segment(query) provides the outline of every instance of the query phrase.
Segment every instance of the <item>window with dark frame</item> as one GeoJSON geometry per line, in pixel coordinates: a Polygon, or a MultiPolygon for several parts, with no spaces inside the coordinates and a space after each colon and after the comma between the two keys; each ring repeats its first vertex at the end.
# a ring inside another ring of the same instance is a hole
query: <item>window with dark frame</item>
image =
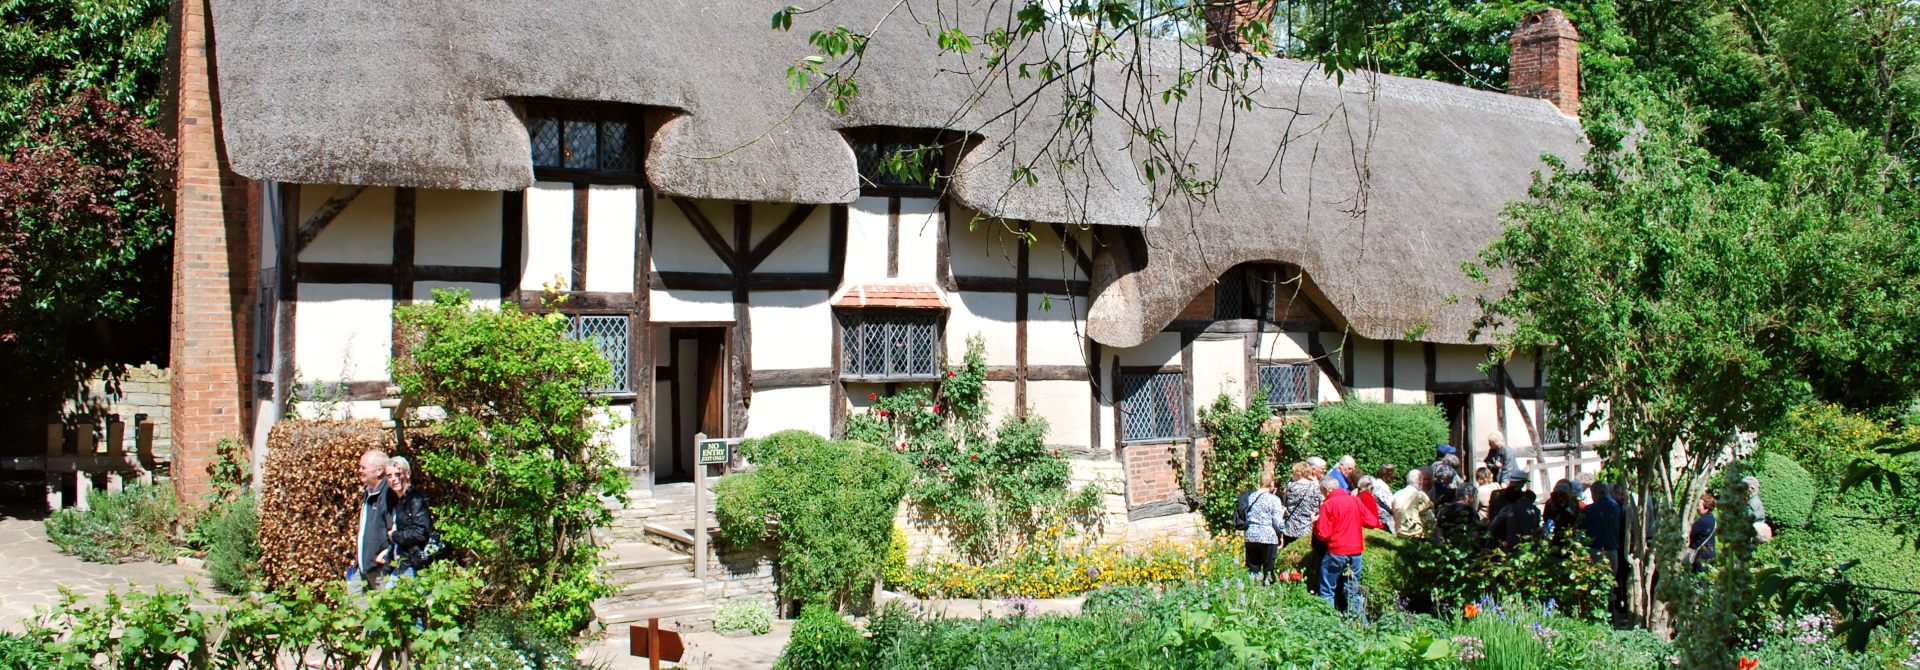
{"type": "Polygon", "coordinates": [[[1308,362],[1261,364],[1258,371],[1261,388],[1265,391],[1269,407],[1277,409],[1302,409],[1314,407],[1317,397],[1317,385],[1312,364],[1308,362]]]}
{"type": "Polygon", "coordinates": [[[1121,438],[1128,442],[1182,438],[1186,436],[1182,374],[1178,372],[1123,372],[1119,375],[1121,438]]]}
{"type": "Polygon", "coordinates": [[[949,159],[958,154],[954,133],[927,129],[897,128],[866,128],[848,131],[847,139],[854,152],[863,195],[883,195],[936,196],[943,180],[952,172],[949,159]]]}
{"type": "Polygon", "coordinates": [[[597,352],[610,363],[611,377],[602,384],[589,389],[590,394],[622,394],[632,392],[630,381],[630,321],[626,315],[573,315],[568,317],[567,337],[591,343],[597,352]]]}
{"type": "Polygon", "coordinates": [[[1269,264],[1247,264],[1232,268],[1222,275],[1216,284],[1213,316],[1214,320],[1254,319],[1273,320],[1278,273],[1275,267],[1269,264]]]}
{"type": "Polygon", "coordinates": [[[842,353],[842,378],[861,381],[912,381],[937,379],[942,371],[941,348],[941,315],[935,310],[898,311],[878,310],[850,310],[839,313],[842,353]]]}
{"type": "Polygon", "coordinates": [[[1572,446],[1580,444],[1582,440],[1582,430],[1577,424],[1584,423],[1584,414],[1570,407],[1554,409],[1543,403],[1543,429],[1541,436],[1543,446],[1572,446]],[[1576,425],[1556,425],[1563,420],[1576,425]]]}
{"type": "Polygon", "coordinates": [[[643,112],[639,106],[610,103],[590,103],[531,101],[524,103],[533,163],[537,176],[566,177],[595,176],[636,179],[641,175],[645,129],[643,112]]]}

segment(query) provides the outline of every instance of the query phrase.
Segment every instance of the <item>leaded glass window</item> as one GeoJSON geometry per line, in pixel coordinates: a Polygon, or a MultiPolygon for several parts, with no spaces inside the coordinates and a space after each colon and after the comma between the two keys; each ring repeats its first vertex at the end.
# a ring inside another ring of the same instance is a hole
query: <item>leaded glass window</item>
{"type": "Polygon", "coordinates": [[[643,136],[642,117],[637,108],[618,105],[574,103],[530,102],[527,106],[527,120],[533,165],[538,170],[559,170],[569,174],[596,173],[631,175],[640,172],[639,139],[643,136]]]}
{"type": "Polygon", "coordinates": [[[1271,407],[1283,409],[1312,407],[1315,402],[1315,378],[1312,363],[1263,364],[1258,368],[1261,387],[1265,391],[1268,403],[1271,407]]]}
{"type": "MultiPolygon", "coordinates": [[[[1553,446],[1562,445],[1576,445],[1581,443],[1582,433],[1579,424],[1584,422],[1584,414],[1572,407],[1556,409],[1548,409],[1543,417],[1544,429],[1541,435],[1543,445],[1553,446]],[[1571,425],[1561,425],[1562,421],[1571,425]]],[[[1548,407],[1544,402],[1541,407],[1548,407]]]]}
{"type": "Polygon", "coordinates": [[[894,312],[864,310],[843,312],[840,316],[842,335],[842,378],[870,381],[892,381],[938,378],[941,369],[940,342],[940,325],[937,313],[894,312]]]}
{"type": "Polygon", "coordinates": [[[1138,441],[1179,438],[1186,436],[1182,374],[1175,372],[1155,372],[1133,373],[1123,372],[1120,376],[1120,393],[1121,434],[1124,441],[1138,441]]]}
{"type": "Polygon", "coordinates": [[[594,393],[607,394],[631,393],[630,376],[630,330],[628,317],[623,315],[599,316],[570,316],[567,332],[567,337],[586,341],[594,346],[595,350],[611,364],[611,378],[589,390],[594,393]]]}

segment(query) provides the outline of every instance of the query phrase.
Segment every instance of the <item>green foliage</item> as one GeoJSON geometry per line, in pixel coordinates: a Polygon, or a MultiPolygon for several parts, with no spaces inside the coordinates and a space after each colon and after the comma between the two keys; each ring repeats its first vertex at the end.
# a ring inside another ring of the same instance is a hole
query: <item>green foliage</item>
{"type": "Polygon", "coordinates": [[[1044,443],[1049,426],[1036,415],[1005,418],[996,431],[989,433],[983,340],[970,336],[963,365],[949,370],[937,385],[908,387],[888,396],[874,395],[868,413],[849,417],[847,438],[889,447],[914,469],[910,500],[916,513],[945,532],[963,554],[976,561],[989,561],[1021,547],[1045,529],[1069,525],[1086,528],[1098,524],[1102,490],[1097,485],[1071,490],[1069,458],[1044,443]]]}
{"type": "Polygon", "coordinates": [[[256,496],[245,492],[230,502],[208,511],[209,516],[201,521],[206,544],[205,566],[214,585],[225,593],[244,594],[259,586],[263,577],[260,564],[259,521],[256,496]]]}
{"type": "Polygon", "coordinates": [[[591,601],[612,592],[597,570],[603,559],[588,535],[612,520],[604,499],[625,497],[627,479],[598,433],[610,427],[603,398],[582,392],[610,375],[610,366],[588,342],[566,338],[563,314],[527,315],[510,303],[493,310],[474,307],[465,292],[436,291],[434,301],[397,308],[394,317],[406,343],[393,363],[395,379],[405,394],[447,411],[433,438],[420,450],[417,469],[431,472],[445,488],[436,508],[436,525],[447,541],[479,567],[485,603],[525,611],[556,637],[573,634],[592,620],[591,601]]]}
{"type": "Polygon", "coordinates": [[[896,525],[890,533],[885,562],[882,569],[882,582],[890,588],[895,588],[904,583],[908,573],[908,557],[909,545],[905,528],[896,525]]]}
{"type": "Polygon", "coordinates": [[[1133,550],[1114,544],[1087,546],[1083,543],[1034,542],[998,560],[982,564],[938,559],[909,567],[898,588],[913,595],[930,598],[975,598],[1008,597],[1052,598],[1066,597],[1113,585],[1169,587],[1245,574],[1242,538],[1238,535],[1224,534],[1196,543],[1155,543],[1133,550]]]}
{"type": "MultiPolygon", "coordinates": [[[[1200,493],[1200,511],[1210,530],[1217,535],[1235,531],[1232,521],[1238,496],[1258,484],[1261,467],[1272,458],[1279,435],[1266,426],[1273,413],[1261,388],[1247,407],[1241,408],[1232,397],[1222,393],[1209,407],[1202,408],[1199,413],[1201,427],[1210,441],[1210,449],[1203,475],[1204,482],[1197,489],[1200,493]]],[[[1175,470],[1184,477],[1184,469],[1175,470]]]]}
{"type": "Polygon", "coordinates": [[[1417,541],[1405,543],[1403,556],[1408,570],[1408,583],[1417,586],[1408,596],[1425,596],[1439,611],[1453,610],[1472,604],[1495,601],[1541,605],[1552,601],[1559,613],[1584,620],[1603,621],[1607,615],[1606,602],[1611,581],[1609,565],[1587,554],[1585,534],[1577,532],[1563,541],[1534,540],[1523,542],[1511,549],[1487,546],[1476,526],[1452,525],[1441,530],[1446,541],[1417,541]]]}
{"type": "MultiPolygon", "coordinates": [[[[1361,588],[1370,616],[1378,616],[1398,607],[1402,599],[1412,592],[1414,585],[1410,580],[1412,575],[1406,558],[1410,545],[1416,543],[1381,530],[1368,529],[1364,532],[1366,545],[1362,560],[1361,588]]],[[[1276,569],[1307,572],[1311,541],[1298,541],[1281,548],[1276,554],[1276,569]]],[[[1310,588],[1317,588],[1318,574],[1306,574],[1304,583],[1310,588]]]]}
{"type": "MultiPolygon", "coordinates": [[[[1757,477],[1761,483],[1761,498],[1771,525],[1778,529],[1803,527],[1811,523],[1817,499],[1823,488],[1822,484],[1792,459],[1776,453],[1762,452],[1747,460],[1744,475],[1757,477]]],[[[1829,480],[1826,486],[1832,486],[1833,482],[1829,480]]]]}
{"type": "Polygon", "coordinates": [[[112,563],[134,560],[171,560],[176,551],[170,536],[177,509],[172,486],[134,483],[117,492],[110,492],[89,497],[89,510],[61,509],[45,520],[45,529],[49,539],[63,552],[91,562],[112,563]]]}
{"type": "Polygon", "coordinates": [[[588,666],[575,658],[571,648],[565,639],[553,637],[545,631],[512,617],[487,614],[462,631],[457,643],[420,666],[427,670],[588,670],[588,666]]]}
{"type": "Polygon", "coordinates": [[[28,21],[12,20],[0,25],[0,150],[17,147],[33,96],[60,100],[85,89],[101,89],[112,102],[149,119],[159,118],[170,3],[160,0],[109,0],[86,2],[67,0],[10,0],[0,3],[0,15],[32,18],[28,21]]]}
{"type": "Polygon", "coordinates": [[[743,547],[771,537],[777,546],[782,578],[779,587],[783,596],[793,601],[841,608],[868,592],[884,565],[894,518],[912,475],[899,459],[877,447],[849,440],[832,441],[804,431],[791,430],[741,443],[741,452],[756,468],[721,480],[717,488],[717,515],[723,538],[743,547]]]}
{"type": "Polygon", "coordinates": [[[865,666],[868,660],[868,640],[831,608],[816,604],[809,604],[804,608],[798,621],[794,626],[790,641],[774,665],[774,670],[857,670],[865,666]]]}
{"type": "Polygon", "coordinates": [[[751,602],[732,602],[721,604],[716,610],[713,625],[716,631],[724,633],[742,631],[755,635],[763,635],[770,631],[772,620],[772,611],[766,604],[751,602]]]}
{"type": "Polygon", "coordinates": [[[51,666],[52,660],[34,640],[22,634],[10,631],[0,631],[0,666],[17,670],[41,670],[51,666]]]}
{"type": "Polygon", "coordinates": [[[409,668],[417,661],[430,665],[460,638],[459,621],[470,605],[478,583],[466,572],[435,569],[359,598],[347,598],[338,583],[323,595],[304,590],[290,597],[267,594],[208,602],[191,591],[110,591],[95,602],[67,591],[57,606],[40,612],[28,625],[27,635],[49,659],[48,670],[84,670],[96,667],[96,660],[105,660],[107,667],[141,670],[225,668],[271,668],[287,656],[315,660],[329,670],[356,668],[383,654],[394,668],[409,668]]]}
{"type": "Polygon", "coordinates": [[[1432,463],[1437,445],[1447,441],[1447,422],[1437,406],[1382,403],[1351,399],[1335,403],[1322,404],[1311,412],[1306,438],[1306,453],[1319,455],[1331,462],[1343,455],[1352,455],[1362,468],[1370,471],[1384,464],[1393,464],[1403,473],[1432,463]]]}

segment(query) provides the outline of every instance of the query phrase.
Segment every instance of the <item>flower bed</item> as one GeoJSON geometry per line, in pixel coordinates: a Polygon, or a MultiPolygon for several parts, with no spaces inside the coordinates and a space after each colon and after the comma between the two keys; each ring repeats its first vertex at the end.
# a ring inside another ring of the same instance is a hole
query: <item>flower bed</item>
{"type": "Polygon", "coordinates": [[[1001,560],[983,565],[956,561],[938,561],[910,566],[901,580],[889,586],[922,598],[986,598],[1020,596],[1035,598],[1068,597],[1108,586],[1172,586],[1241,573],[1242,547],[1240,538],[1230,535],[1193,543],[1157,542],[1133,553],[1111,546],[1101,547],[1077,546],[1057,547],[1042,543],[1030,544],[1001,560]]]}

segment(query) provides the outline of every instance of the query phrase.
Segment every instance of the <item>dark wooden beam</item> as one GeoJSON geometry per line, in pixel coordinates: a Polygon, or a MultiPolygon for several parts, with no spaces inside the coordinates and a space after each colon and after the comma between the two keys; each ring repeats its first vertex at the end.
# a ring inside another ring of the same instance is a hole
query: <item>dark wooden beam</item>
{"type": "Polygon", "coordinates": [[[282,183],[279,187],[280,199],[280,219],[277,234],[278,307],[275,324],[276,344],[276,360],[273,393],[275,404],[283,407],[292,395],[295,369],[295,317],[298,304],[298,247],[295,241],[298,235],[299,185],[282,183]]]}
{"type": "Polygon", "coordinates": [[[828,274],[835,278],[836,286],[844,276],[848,231],[848,213],[847,206],[843,204],[831,205],[830,214],[828,274]]]}
{"type": "Polygon", "coordinates": [[[937,233],[936,268],[936,280],[944,290],[951,292],[957,290],[951,269],[951,230],[953,219],[950,200],[943,194],[939,204],[939,211],[941,218],[937,233]]]}
{"type": "Polygon", "coordinates": [[[1090,448],[1097,450],[1102,449],[1101,438],[1102,430],[1099,411],[1104,378],[1102,367],[1102,346],[1097,342],[1089,341],[1089,363],[1088,367],[1090,399],[1090,448]]]}
{"type": "Polygon", "coordinates": [[[1472,380],[1468,381],[1433,382],[1428,387],[1431,392],[1436,393],[1489,393],[1496,392],[1500,389],[1493,383],[1487,380],[1472,380]]]}
{"type": "Polygon", "coordinates": [[[652,324],[650,319],[651,255],[654,198],[645,187],[636,190],[637,210],[642,218],[637,223],[640,234],[636,235],[629,344],[630,382],[635,397],[630,458],[630,465],[639,469],[646,486],[652,485],[652,454],[654,442],[657,377],[652,324]]]}
{"type": "Polygon", "coordinates": [[[1383,350],[1383,384],[1384,402],[1394,402],[1395,389],[1394,375],[1396,340],[1382,340],[1383,350]]]}
{"type": "Polygon", "coordinates": [[[681,210],[692,226],[713,252],[726,266],[729,272],[737,271],[738,266],[734,252],[720,235],[716,227],[694,203],[684,198],[675,197],[673,201],[677,208],[681,210]]]}
{"type": "MultiPolygon", "coordinates": [[[[567,313],[595,314],[631,314],[635,304],[635,295],[625,292],[595,292],[573,291],[558,293],[558,297],[565,298],[558,306],[567,313]]],[[[546,296],[533,294],[522,294],[517,301],[522,309],[533,312],[545,312],[552,311],[543,302],[546,296]]]]}
{"type": "Polygon", "coordinates": [[[299,226],[294,245],[296,252],[305,250],[330,223],[355,199],[369,187],[362,185],[344,185],[337,188],[331,196],[311,215],[299,226]]]}
{"type": "Polygon", "coordinates": [[[586,285],[589,239],[589,214],[590,186],[584,183],[574,183],[573,188],[573,201],[571,239],[571,291],[586,291],[586,285]]]}
{"type": "Polygon", "coordinates": [[[524,190],[502,193],[502,211],[499,285],[502,300],[513,300],[518,292],[521,270],[522,241],[524,233],[523,220],[525,201],[524,190]]]}
{"type": "MultiPolygon", "coordinates": [[[[1016,257],[1015,333],[1015,416],[1024,418],[1027,414],[1028,398],[1027,392],[1029,333],[1029,286],[1031,257],[1030,246],[1024,240],[1017,246],[1016,257]]],[[[1030,224],[1023,222],[1020,228],[1023,239],[1031,232],[1030,224]]]]}
{"type": "MultiPolygon", "coordinates": [[[[392,248],[392,269],[391,299],[394,307],[410,305],[414,299],[417,195],[414,188],[396,188],[394,192],[394,214],[392,248]]],[[[399,356],[404,339],[399,320],[392,320],[390,350],[392,355],[399,356]]]]}
{"type": "MultiPolygon", "coordinates": [[[[1316,332],[1307,333],[1309,354],[1316,368],[1331,379],[1334,383],[1337,391],[1342,398],[1349,397],[1352,393],[1352,385],[1327,357],[1327,353],[1320,333],[1316,332]]],[[[1318,393],[1312,393],[1311,397],[1317,397],[1318,393]]]]}
{"type": "Polygon", "coordinates": [[[297,385],[296,394],[302,398],[322,398],[346,401],[363,401],[380,400],[386,398],[386,389],[394,385],[393,382],[380,380],[362,380],[358,381],[301,383],[297,385]]]}
{"type": "Polygon", "coordinates": [[[755,369],[753,378],[755,390],[777,388],[821,386],[838,382],[838,373],[831,367],[819,368],[791,369],[755,369]]]}
{"type": "Polygon", "coordinates": [[[501,281],[502,271],[493,267],[427,265],[408,268],[395,264],[303,262],[297,264],[300,281],[313,284],[394,284],[410,274],[412,282],[426,281],[443,282],[491,283],[501,281]]]}
{"type": "Polygon", "coordinates": [[[1168,332],[1234,334],[1274,332],[1317,332],[1321,326],[1319,322],[1304,320],[1288,320],[1277,322],[1267,322],[1257,319],[1233,319],[1229,320],[1178,320],[1170,322],[1163,330],[1168,332]]]}
{"type": "Polygon", "coordinates": [[[1083,277],[1091,278],[1093,273],[1093,263],[1090,256],[1083,250],[1078,241],[1069,236],[1067,227],[1060,223],[1052,223],[1052,227],[1062,242],[1063,246],[1068,250],[1083,277]]]}
{"type": "Polygon", "coordinates": [[[753,246],[745,264],[746,271],[754,271],[798,230],[816,209],[816,205],[808,204],[796,204],[779,226],[758,243],[753,246]]]}
{"type": "Polygon", "coordinates": [[[735,275],[735,285],[732,291],[734,319],[729,347],[732,372],[729,376],[730,405],[731,413],[728,424],[730,436],[744,435],[747,427],[748,411],[754,386],[754,371],[752,367],[750,304],[750,296],[747,280],[750,269],[745,260],[751,233],[752,205],[749,201],[735,202],[733,210],[735,262],[731,266],[735,275]]]}
{"type": "Polygon", "coordinates": [[[1437,345],[1432,342],[1423,342],[1424,380],[1424,386],[1430,395],[1435,392],[1435,388],[1437,384],[1437,345]]]}
{"type": "Polygon", "coordinates": [[[1357,347],[1357,336],[1350,330],[1342,331],[1341,352],[1344,378],[1350,386],[1358,386],[1356,369],[1357,347]]]}
{"type": "MultiPolygon", "coordinates": [[[[1520,415],[1522,422],[1526,429],[1531,444],[1538,445],[1540,441],[1538,427],[1525,403],[1516,401],[1515,405],[1520,415]]],[[[1503,381],[1507,388],[1509,394],[1517,399],[1521,398],[1520,391],[1515,386],[1511,376],[1505,373],[1504,365],[1500,370],[1503,381]]],[[[1535,362],[1537,372],[1538,358],[1535,362]]]]}
{"type": "Polygon", "coordinates": [[[900,219],[901,197],[896,196],[888,198],[887,255],[887,278],[894,278],[898,276],[900,257],[900,219]]]}

